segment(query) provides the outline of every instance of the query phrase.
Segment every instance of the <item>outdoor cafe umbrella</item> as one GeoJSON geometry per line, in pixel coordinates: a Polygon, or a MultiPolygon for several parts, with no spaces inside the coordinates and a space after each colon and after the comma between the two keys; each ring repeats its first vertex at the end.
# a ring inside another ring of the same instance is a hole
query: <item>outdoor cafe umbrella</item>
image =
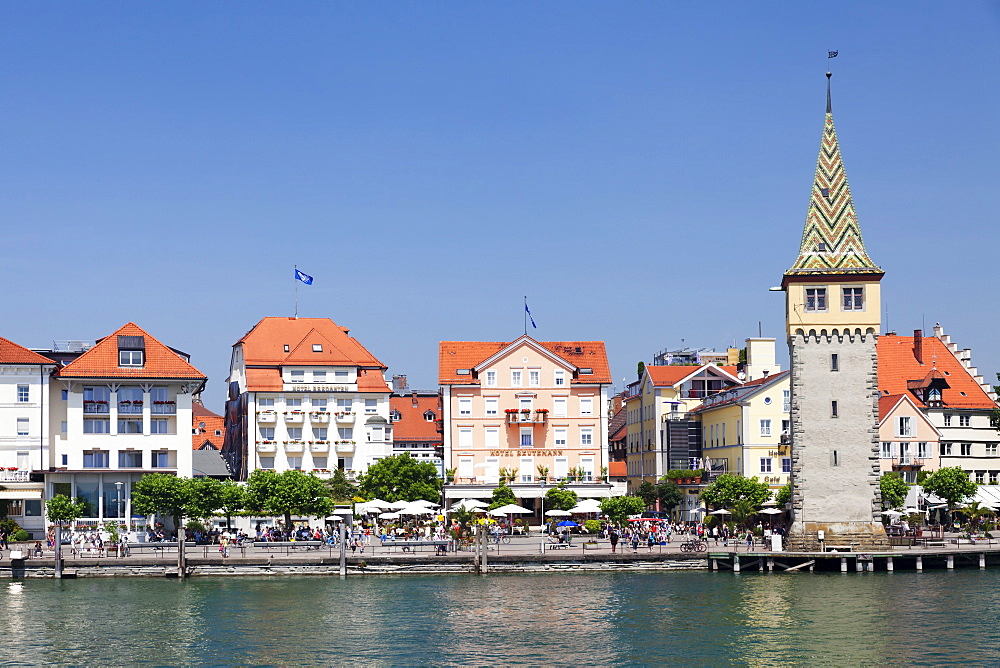
{"type": "Polygon", "coordinates": [[[498,512],[502,514],[530,514],[534,512],[518,505],[514,504],[507,504],[494,509],[491,513],[498,512]]]}
{"type": "Polygon", "coordinates": [[[899,511],[893,510],[889,510],[885,511],[882,511],[881,514],[888,517],[893,518],[899,517],[903,515],[903,513],[899,511]]]}
{"type": "Polygon", "coordinates": [[[576,514],[595,513],[600,512],[600,503],[594,499],[586,499],[581,501],[573,508],[571,508],[569,512],[576,514]]]}
{"type": "Polygon", "coordinates": [[[731,514],[731,511],[730,511],[726,509],[718,509],[707,514],[716,515],[726,515],[731,514]]]}
{"type": "Polygon", "coordinates": [[[577,523],[571,520],[563,520],[556,524],[556,526],[563,527],[574,527],[579,526],[577,523]]]}
{"type": "Polygon", "coordinates": [[[780,514],[784,511],[776,508],[766,508],[758,512],[761,514],[773,515],[780,514]]]}
{"type": "Polygon", "coordinates": [[[549,517],[567,517],[572,514],[568,511],[556,509],[545,511],[545,515],[549,517]]]}
{"type": "Polygon", "coordinates": [[[398,519],[400,515],[398,513],[390,512],[384,512],[377,515],[381,519],[398,519]]]}

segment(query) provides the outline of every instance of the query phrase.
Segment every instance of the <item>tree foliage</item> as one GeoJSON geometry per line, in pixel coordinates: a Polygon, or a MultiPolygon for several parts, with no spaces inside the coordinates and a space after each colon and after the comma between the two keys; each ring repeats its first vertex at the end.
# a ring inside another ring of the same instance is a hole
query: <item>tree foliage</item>
{"type": "Polygon", "coordinates": [[[883,509],[895,509],[902,508],[909,490],[910,486],[898,472],[886,472],[880,478],[879,484],[880,488],[883,509]]]}
{"type": "Polygon", "coordinates": [[[385,458],[371,465],[363,475],[359,477],[359,491],[361,496],[368,499],[379,498],[386,501],[414,501],[419,500],[440,501],[442,481],[437,474],[437,468],[431,462],[419,462],[407,453],[401,454],[385,458]]]}
{"type": "Polygon", "coordinates": [[[200,477],[185,480],[189,488],[189,498],[185,515],[200,520],[207,519],[222,508],[222,482],[212,478],[200,477]]]}
{"type": "Polygon", "coordinates": [[[339,468],[334,470],[332,477],[327,482],[331,496],[336,501],[349,502],[359,491],[357,486],[348,479],[344,470],[339,468]]]}
{"type": "Polygon", "coordinates": [[[318,477],[295,470],[289,470],[279,473],[272,470],[257,469],[253,472],[247,481],[246,492],[246,504],[248,510],[274,517],[284,517],[285,527],[291,527],[291,515],[308,516],[326,516],[334,510],[334,504],[330,496],[329,488],[318,477]]]}
{"type": "Polygon", "coordinates": [[[677,483],[673,480],[663,478],[656,486],[657,497],[660,502],[660,506],[663,511],[670,511],[681,503],[684,493],[677,483]]]}
{"type": "Polygon", "coordinates": [[[922,481],[921,486],[925,492],[938,496],[951,506],[959,504],[976,493],[977,485],[970,479],[968,474],[960,466],[940,468],[922,481]]]}
{"type": "Polygon", "coordinates": [[[575,491],[567,489],[562,483],[557,486],[550,489],[546,492],[545,499],[545,505],[550,509],[555,509],[567,511],[578,505],[578,496],[575,491]]]}
{"type": "Polygon", "coordinates": [[[174,521],[175,526],[178,530],[182,528],[181,519],[187,512],[191,490],[187,480],[171,475],[154,473],[143,475],[132,487],[132,505],[135,511],[141,514],[158,514],[171,517],[174,521]]]}
{"type": "Polygon", "coordinates": [[[635,495],[642,499],[646,507],[652,506],[658,497],[657,486],[648,481],[643,481],[637,489],[635,495]]]}
{"type": "Polygon", "coordinates": [[[737,501],[745,500],[751,503],[755,509],[764,504],[771,496],[770,487],[765,483],[759,482],[754,479],[732,474],[723,474],[705,488],[701,493],[700,498],[707,504],[729,508],[735,505],[737,501]]]}
{"type": "Polygon", "coordinates": [[[776,491],[775,496],[775,503],[779,506],[783,508],[792,501],[792,484],[790,481],[776,491]]]}
{"type": "Polygon", "coordinates": [[[86,510],[86,503],[81,500],[71,498],[61,494],[58,494],[49,499],[46,505],[46,515],[49,521],[53,523],[71,523],[80,517],[83,516],[86,510]]]}
{"type": "Polygon", "coordinates": [[[619,496],[617,497],[609,497],[602,500],[600,506],[602,513],[608,517],[611,522],[619,524],[625,522],[629,515],[633,515],[641,513],[645,508],[645,503],[639,496],[619,496]]]}
{"type": "Polygon", "coordinates": [[[500,483],[493,491],[490,504],[487,509],[492,510],[501,506],[516,503],[516,498],[510,487],[505,483],[500,483]]]}

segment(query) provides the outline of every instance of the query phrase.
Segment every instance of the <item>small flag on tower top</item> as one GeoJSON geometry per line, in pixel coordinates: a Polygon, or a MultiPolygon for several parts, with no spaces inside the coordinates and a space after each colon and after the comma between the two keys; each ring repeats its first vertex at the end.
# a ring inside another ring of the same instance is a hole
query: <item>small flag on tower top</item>
{"type": "Polygon", "coordinates": [[[839,51],[835,50],[833,51],[828,51],[828,59],[837,57],[839,53],[839,51]]]}
{"type": "Polygon", "coordinates": [[[311,285],[313,282],[313,277],[304,273],[296,268],[295,271],[295,279],[300,281],[307,285],[311,285]]]}

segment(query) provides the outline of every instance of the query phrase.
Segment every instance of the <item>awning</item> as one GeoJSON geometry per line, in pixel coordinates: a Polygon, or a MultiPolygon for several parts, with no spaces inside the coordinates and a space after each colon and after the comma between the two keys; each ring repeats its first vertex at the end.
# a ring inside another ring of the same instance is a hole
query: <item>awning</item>
{"type": "Polygon", "coordinates": [[[14,490],[8,489],[6,490],[0,490],[0,500],[27,500],[42,499],[42,490],[38,489],[28,489],[14,490]]]}

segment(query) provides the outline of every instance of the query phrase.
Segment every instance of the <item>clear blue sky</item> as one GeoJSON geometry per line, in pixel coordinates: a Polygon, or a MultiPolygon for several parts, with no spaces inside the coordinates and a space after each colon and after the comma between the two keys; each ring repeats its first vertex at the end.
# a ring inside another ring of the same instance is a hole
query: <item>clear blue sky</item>
{"type": "Polygon", "coordinates": [[[132,319],[166,343],[192,353],[192,362],[210,376],[206,404],[221,410],[231,345],[262,316],[293,313],[293,263],[316,278],[299,290],[300,315],[332,317],[414,387],[435,388],[438,340],[510,340],[522,332],[522,296],[527,294],[540,340],[605,339],[616,379],[633,377],[636,362],[667,346],[723,347],[762,331],[783,343],[783,295],[767,292],[796,257],[824,117],[826,51],[834,48],[834,112],[848,175],[869,253],[886,271],[883,288],[888,328],[904,333],[939,320],[988,376],[1000,369],[993,264],[997,244],[998,54],[1000,11],[996,2],[853,2],[832,3],[556,2],[432,3],[8,3],[3,7],[0,80],[3,317],[0,335],[29,346],[48,346],[53,339],[95,339],[132,319]]]}

